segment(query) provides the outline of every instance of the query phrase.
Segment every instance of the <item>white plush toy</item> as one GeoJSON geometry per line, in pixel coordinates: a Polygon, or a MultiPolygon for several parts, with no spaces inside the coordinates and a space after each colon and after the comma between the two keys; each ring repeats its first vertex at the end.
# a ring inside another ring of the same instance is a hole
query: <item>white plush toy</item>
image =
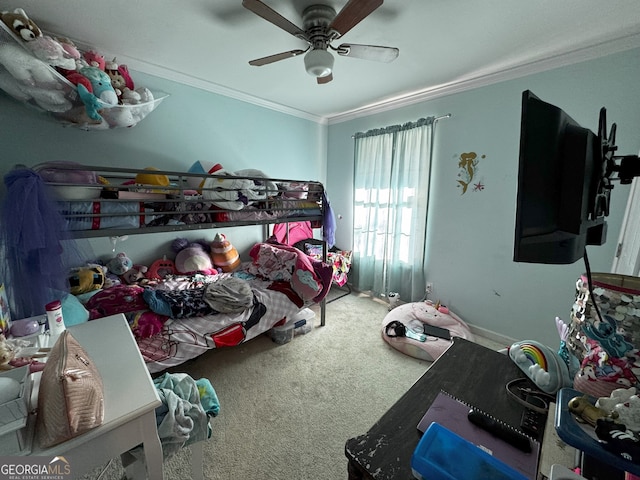
{"type": "Polygon", "coordinates": [[[24,44],[33,52],[36,57],[52,67],[60,67],[67,70],[76,70],[76,59],[70,56],[60,42],[47,35],[44,35],[24,44]]]}
{"type": "Polygon", "coordinates": [[[64,90],[60,90],[61,84],[59,79],[51,68],[43,62],[32,55],[21,46],[8,43],[9,44],[0,44],[0,63],[4,68],[0,68],[0,88],[18,100],[27,102],[32,99],[35,103],[46,111],[55,112],[63,112],[71,108],[71,102],[66,98],[64,90]]]}
{"type": "Polygon", "coordinates": [[[596,402],[595,406],[609,412],[617,412],[618,416],[616,421],[623,424],[629,429],[636,432],[640,431],[640,397],[636,396],[636,387],[625,388],[617,389],[610,393],[610,397],[601,397],[596,402]]]}
{"type": "Polygon", "coordinates": [[[31,96],[22,89],[18,84],[14,77],[4,70],[0,68],[0,89],[4,91],[16,99],[25,102],[30,100],[31,96]]]}
{"type": "Polygon", "coordinates": [[[55,73],[47,64],[36,58],[29,52],[19,45],[10,43],[0,44],[0,62],[11,75],[19,82],[26,85],[55,88],[59,81],[55,73]]]}

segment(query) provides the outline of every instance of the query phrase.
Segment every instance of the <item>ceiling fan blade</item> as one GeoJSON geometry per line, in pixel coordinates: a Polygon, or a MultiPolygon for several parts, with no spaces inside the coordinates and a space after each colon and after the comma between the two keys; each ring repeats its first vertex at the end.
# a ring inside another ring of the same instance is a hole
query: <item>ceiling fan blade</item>
{"type": "Polygon", "coordinates": [[[339,37],[344,35],[356,25],[383,4],[383,0],[349,0],[348,2],[335,17],[327,29],[337,32],[339,37]]]}
{"type": "Polygon", "coordinates": [[[271,8],[259,0],[243,0],[242,5],[249,10],[271,23],[293,35],[306,41],[308,41],[307,35],[304,31],[271,8]]]}
{"type": "Polygon", "coordinates": [[[253,66],[261,66],[272,63],[282,60],[300,55],[304,53],[309,49],[305,50],[295,49],[297,50],[293,50],[272,55],[249,61],[249,64],[253,66]]]}
{"type": "Polygon", "coordinates": [[[396,59],[399,54],[399,49],[394,47],[354,44],[342,44],[334,50],[340,55],[369,60],[383,62],[390,62],[396,59]]]}
{"type": "Polygon", "coordinates": [[[325,84],[330,82],[333,80],[333,76],[331,72],[330,74],[323,77],[317,77],[317,83],[320,84],[325,84]]]}

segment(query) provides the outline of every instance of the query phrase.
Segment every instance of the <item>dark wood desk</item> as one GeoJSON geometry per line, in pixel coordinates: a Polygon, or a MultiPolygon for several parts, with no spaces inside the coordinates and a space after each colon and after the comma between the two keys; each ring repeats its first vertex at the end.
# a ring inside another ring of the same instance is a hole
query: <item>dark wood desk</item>
{"type": "MultiPolygon", "coordinates": [[[[414,479],[410,464],[411,456],[420,438],[417,425],[439,392],[443,390],[511,425],[518,427],[524,407],[507,395],[505,385],[510,379],[525,378],[524,373],[505,355],[460,338],[455,338],[451,346],[401,398],[363,435],[349,439],[344,447],[348,461],[349,479],[404,480],[414,479]]],[[[542,432],[538,440],[542,442],[542,432]]]]}

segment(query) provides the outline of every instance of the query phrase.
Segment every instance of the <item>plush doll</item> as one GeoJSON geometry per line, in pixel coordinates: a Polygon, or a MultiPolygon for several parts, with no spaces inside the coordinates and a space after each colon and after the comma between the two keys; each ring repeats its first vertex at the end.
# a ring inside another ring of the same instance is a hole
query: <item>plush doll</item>
{"type": "Polygon", "coordinates": [[[106,62],[105,67],[105,71],[111,80],[111,84],[119,99],[122,95],[122,89],[126,86],[124,77],[119,73],[118,69],[118,65],[115,58],[111,61],[106,62]]]}
{"type": "Polygon", "coordinates": [[[238,252],[234,246],[226,239],[225,235],[218,233],[211,244],[211,257],[215,266],[219,268],[224,272],[233,272],[241,263],[238,252]]]}
{"type": "Polygon", "coordinates": [[[83,58],[86,62],[88,66],[97,68],[104,72],[105,68],[106,62],[102,55],[92,50],[83,53],[83,58]]]}
{"type": "Polygon", "coordinates": [[[172,246],[173,251],[177,253],[175,260],[175,265],[177,272],[185,274],[196,272],[201,272],[209,275],[217,273],[212,263],[208,249],[208,245],[205,241],[199,242],[191,242],[185,238],[179,238],[173,241],[172,246]]]}
{"type": "MultiPolygon", "coordinates": [[[[120,100],[125,90],[130,92],[134,90],[134,84],[130,76],[126,65],[118,65],[115,58],[111,61],[105,63],[105,71],[111,79],[111,84],[120,100]]],[[[122,103],[121,99],[120,103],[122,103]]]]}
{"type": "Polygon", "coordinates": [[[128,105],[135,106],[135,108],[129,108],[135,124],[145,118],[155,107],[157,105],[154,101],[155,99],[151,91],[145,87],[141,87],[135,90],[124,89],[122,98],[123,104],[128,105]]]}
{"type": "Polygon", "coordinates": [[[133,267],[133,262],[124,252],[120,252],[115,257],[108,261],[106,265],[110,272],[116,275],[121,276],[125,274],[129,270],[133,267]]]}
{"type": "Polygon", "coordinates": [[[118,68],[118,72],[124,79],[126,88],[132,91],[135,89],[135,85],[126,65],[119,65],[118,68]]]}
{"type": "Polygon", "coordinates": [[[59,82],[53,70],[46,64],[32,55],[22,47],[15,43],[4,43],[0,45],[0,62],[15,79],[25,85],[55,88],[59,82]]]}
{"type": "Polygon", "coordinates": [[[55,37],[64,50],[67,57],[72,58],[77,62],[83,57],[80,52],[74,43],[69,39],[65,37],[55,37]]]}
{"type": "Polygon", "coordinates": [[[162,280],[166,277],[170,275],[174,275],[176,272],[174,261],[167,259],[165,255],[164,257],[153,262],[149,268],[147,274],[147,278],[151,280],[162,280]]]}
{"type": "Polygon", "coordinates": [[[66,51],[58,41],[47,35],[43,35],[26,44],[28,48],[36,57],[52,67],[59,67],[66,70],[74,70],[76,67],[76,63],[75,59],[67,55],[66,51]]]}
{"type": "Polygon", "coordinates": [[[113,106],[118,104],[118,98],[112,86],[109,76],[103,71],[96,67],[84,67],[78,72],[89,80],[92,87],[90,91],[82,82],[77,85],[78,93],[85,107],[87,115],[94,121],[102,121],[102,117],[98,111],[107,106],[113,106]]]}
{"type": "Polygon", "coordinates": [[[111,108],[105,109],[100,112],[108,127],[112,128],[115,127],[133,127],[140,121],[135,118],[130,108],[111,108]]]}
{"type": "Polygon", "coordinates": [[[77,268],[72,270],[69,277],[70,293],[74,295],[78,295],[101,289],[104,285],[106,276],[105,272],[105,268],[99,265],[92,265],[90,266],[77,268]]]}
{"type": "Polygon", "coordinates": [[[17,8],[12,12],[5,11],[0,13],[0,20],[2,20],[17,37],[26,42],[30,42],[43,35],[39,27],[30,19],[22,8],[17,8]]]}
{"type": "Polygon", "coordinates": [[[0,67],[0,88],[18,100],[27,102],[32,100],[41,108],[50,112],[65,112],[72,107],[71,102],[66,98],[64,90],[59,90],[60,81],[51,67],[31,54],[26,49],[15,43],[0,43],[0,65],[4,66],[4,70],[0,67]]]}
{"type": "Polygon", "coordinates": [[[32,100],[40,107],[47,111],[54,112],[65,112],[71,108],[71,102],[66,98],[64,90],[60,90],[60,79],[47,63],[28,51],[23,46],[30,48],[32,43],[36,52],[46,51],[54,45],[48,40],[42,40],[43,36],[42,32],[34,22],[28,18],[23,9],[18,8],[11,12],[0,12],[0,20],[6,24],[23,45],[15,42],[0,42],[0,64],[5,67],[6,72],[0,72],[0,88],[18,100],[27,102],[32,100]]]}
{"type": "Polygon", "coordinates": [[[136,284],[141,285],[145,285],[149,283],[149,280],[145,277],[148,270],[148,267],[141,265],[134,264],[130,269],[120,276],[123,282],[129,285],[136,284]]]}

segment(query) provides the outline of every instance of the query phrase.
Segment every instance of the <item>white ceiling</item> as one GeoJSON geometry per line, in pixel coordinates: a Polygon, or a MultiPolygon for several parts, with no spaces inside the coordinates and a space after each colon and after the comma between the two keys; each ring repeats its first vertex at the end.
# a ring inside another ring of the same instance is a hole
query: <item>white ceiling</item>
{"type": "MultiPolygon", "coordinates": [[[[302,55],[260,67],[249,66],[248,60],[307,46],[303,42],[242,7],[241,0],[111,0],[99,2],[82,0],[47,1],[39,0],[0,1],[0,10],[11,10],[20,6],[44,30],[68,36],[80,46],[92,46],[109,58],[114,56],[132,70],[153,74],[320,121],[330,121],[393,102],[432,95],[471,84],[486,83],[596,56],[640,46],[640,0],[389,0],[333,45],[345,42],[399,47],[400,55],[392,64],[335,56],[334,81],[321,86],[305,72],[302,55]]],[[[263,0],[268,5],[301,28],[300,14],[307,5],[319,3],[329,4],[339,11],[347,0],[263,0]]]]}

